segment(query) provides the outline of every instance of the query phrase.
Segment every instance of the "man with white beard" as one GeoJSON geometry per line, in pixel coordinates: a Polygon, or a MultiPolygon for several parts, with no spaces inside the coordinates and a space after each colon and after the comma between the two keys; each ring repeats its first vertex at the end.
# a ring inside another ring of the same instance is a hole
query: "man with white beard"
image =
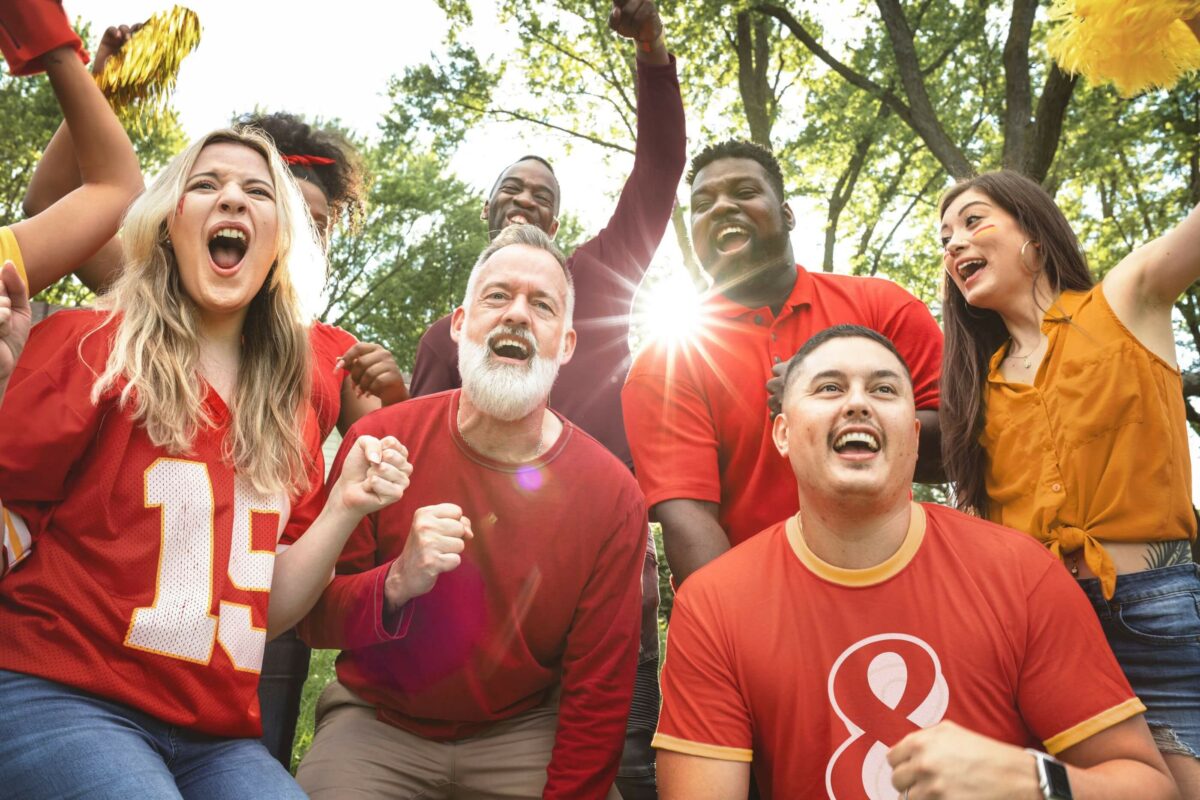
{"type": "Polygon", "coordinates": [[[463,304],[452,315],[452,333],[458,345],[463,387],[384,408],[362,419],[348,432],[330,478],[339,475],[342,456],[358,436],[384,431],[406,443],[414,470],[404,499],[359,525],[342,554],[333,580],[299,632],[314,647],[342,649],[335,680],[318,703],[316,737],[296,776],[311,797],[439,797],[620,798],[612,787],[624,738],[638,646],[646,512],[638,486],[623,464],[579,428],[546,407],[558,369],[574,353],[573,288],[561,254],[544,232],[528,224],[506,229],[484,250],[472,272],[463,304]]]}

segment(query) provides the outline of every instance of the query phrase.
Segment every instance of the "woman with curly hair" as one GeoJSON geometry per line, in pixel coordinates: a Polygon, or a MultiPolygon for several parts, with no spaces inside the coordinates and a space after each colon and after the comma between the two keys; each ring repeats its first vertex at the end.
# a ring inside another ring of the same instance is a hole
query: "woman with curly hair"
{"type": "MultiPolygon", "coordinates": [[[[1171,318],[1174,300],[1200,276],[1200,206],[1170,232],[1130,253],[1095,286],[1074,231],[1040,185],[1014,172],[993,172],[957,183],[941,199],[941,237],[946,275],[943,294],[945,341],[940,410],[944,464],[958,507],[1036,536],[1061,558],[1092,601],[1114,651],[1136,693],[1148,708],[1146,719],[1185,797],[1200,797],[1200,581],[1190,547],[1196,536],[1186,415],[1171,318]]],[[[1188,22],[1200,38],[1200,18],[1188,22]]]]}
{"type": "Polygon", "coordinates": [[[209,135],[178,156],[128,212],[124,227],[125,265],[98,308],[59,312],[34,328],[9,385],[0,416],[25,423],[0,429],[0,501],[27,525],[37,548],[4,579],[0,610],[0,781],[17,797],[304,797],[290,777],[256,740],[260,730],[255,693],[265,640],[293,626],[318,598],[346,538],[359,519],[399,497],[410,473],[402,446],[389,437],[354,449],[349,477],[332,485],[323,507],[317,424],[309,403],[309,343],[296,284],[306,274],[320,277],[324,261],[299,190],[268,140],[253,131],[222,130],[209,135]]]}
{"type": "MultiPolygon", "coordinates": [[[[261,130],[273,141],[301,189],[315,226],[327,247],[335,226],[343,222],[352,232],[362,222],[365,208],[363,165],[352,145],[337,130],[316,128],[291,113],[277,112],[269,114],[248,114],[238,118],[237,125],[261,130]]],[[[311,333],[315,364],[313,401],[322,425],[322,433],[327,435],[334,422],[343,434],[359,418],[377,408],[407,399],[408,392],[392,354],[378,344],[361,342],[344,330],[321,322],[314,322],[311,333]]]]}

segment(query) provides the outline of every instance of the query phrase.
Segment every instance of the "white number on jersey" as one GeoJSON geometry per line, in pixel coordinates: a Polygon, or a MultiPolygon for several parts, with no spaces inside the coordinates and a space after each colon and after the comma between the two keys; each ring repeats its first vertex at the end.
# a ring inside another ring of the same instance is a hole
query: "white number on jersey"
{"type": "MultiPolygon", "coordinates": [[[[219,642],[237,670],[260,672],[266,629],[254,627],[250,606],[221,600],[217,615],[210,614],[213,604],[215,535],[213,490],[206,463],[161,458],[144,472],[146,508],[159,508],[161,516],[161,542],[153,605],[134,609],[124,644],[130,647],[201,664],[209,664],[215,642],[219,642]]],[[[275,552],[252,550],[252,514],[260,513],[277,515],[281,531],[290,508],[282,495],[264,495],[235,475],[234,518],[227,572],[232,585],[246,591],[270,592],[275,552]]]]}

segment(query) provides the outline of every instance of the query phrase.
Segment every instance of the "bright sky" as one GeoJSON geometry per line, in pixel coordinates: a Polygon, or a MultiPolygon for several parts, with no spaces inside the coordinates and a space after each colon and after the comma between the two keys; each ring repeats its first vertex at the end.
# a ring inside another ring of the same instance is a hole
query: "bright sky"
{"type": "MultiPolygon", "coordinates": [[[[385,89],[390,78],[440,52],[448,22],[432,0],[404,0],[398,3],[340,0],[333,5],[302,0],[286,4],[233,0],[191,0],[186,4],[198,13],[203,28],[200,47],[184,61],[173,103],[190,138],[227,124],[233,115],[260,107],[338,120],[370,139],[389,105],[385,89]]],[[[562,136],[524,124],[496,123],[470,137],[454,159],[453,167],[462,179],[479,188],[481,198],[502,166],[531,151],[549,156],[560,176],[566,206],[591,231],[603,226],[633,158],[616,156],[606,164],[600,147],[577,141],[568,156],[562,136]]],[[[97,33],[114,24],[137,22],[169,6],[166,0],[103,0],[84,4],[66,0],[68,13],[82,15],[97,33]]],[[[484,56],[504,51],[515,38],[498,23],[491,2],[472,0],[476,23],[467,38],[484,56]]],[[[795,242],[803,263],[820,263],[823,215],[814,215],[810,224],[799,224],[795,242]]],[[[673,237],[668,234],[658,259],[679,264],[680,257],[673,237]]]]}
{"type": "MultiPolygon", "coordinates": [[[[184,61],[173,103],[190,138],[227,124],[234,115],[259,107],[336,120],[371,138],[389,104],[385,92],[388,79],[440,52],[448,22],[432,0],[402,0],[393,4],[368,0],[338,0],[333,4],[308,0],[280,3],[245,0],[188,0],[187,5],[198,13],[203,28],[200,47],[184,61]]],[[[461,178],[479,188],[481,199],[501,167],[529,151],[546,155],[554,162],[563,187],[566,206],[593,232],[603,225],[631,164],[631,157],[614,157],[606,164],[598,147],[578,142],[568,157],[561,137],[523,125],[496,123],[470,137],[452,163],[461,178]]],[[[88,3],[66,0],[67,13],[82,16],[97,34],[110,25],[136,22],[170,6],[165,0],[99,0],[88,3]]],[[[792,240],[799,262],[810,265],[821,264],[824,216],[818,207],[793,205],[799,220],[792,240]]],[[[471,0],[476,23],[468,38],[484,56],[504,50],[514,37],[500,26],[488,1],[471,0]]],[[[674,237],[668,231],[655,262],[659,269],[681,263],[674,237]]],[[[1200,468],[1193,467],[1194,495],[1200,497],[1200,468]]],[[[1200,440],[1192,436],[1193,463],[1200,461],[1200,440]]]]}

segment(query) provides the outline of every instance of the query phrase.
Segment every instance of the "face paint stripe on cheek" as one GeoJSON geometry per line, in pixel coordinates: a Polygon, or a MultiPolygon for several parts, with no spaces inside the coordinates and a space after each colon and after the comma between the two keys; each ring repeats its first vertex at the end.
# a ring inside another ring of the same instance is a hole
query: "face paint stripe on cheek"
{"type": "Polygon", "coordinates": [[[179,199],[175,213],[177,216],[181,214],[183,210],[184,206],[184,202],[186,198],[186,195],[179,197],[179,199]]]}
{"type": "Polygon", "coordinates": [[[972,237],[974,240],[986,234],[990,235],[996,232],[995,225],[990,224],[979,228],[975,231],[972,237]]]}

